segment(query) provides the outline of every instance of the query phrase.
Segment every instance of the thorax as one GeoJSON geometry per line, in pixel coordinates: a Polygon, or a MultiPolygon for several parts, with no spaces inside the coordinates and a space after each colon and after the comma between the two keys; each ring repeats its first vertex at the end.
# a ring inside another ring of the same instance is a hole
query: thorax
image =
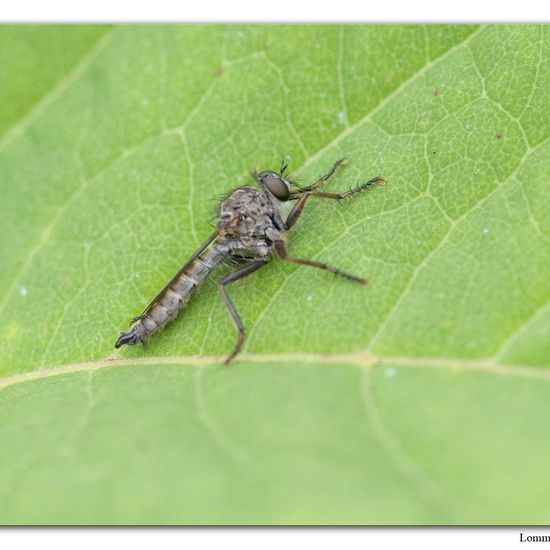
{"type": "Polygon", "coordinates": [[[242,186],[229,193],[220,206],[220,213],[218,228],[220,235],[230,246],[234,250],[247,250],[261,255],[271,248],[273,242],[285,239],[286,228],[279,208],[275,201],[267,192],[252,186],[242,186]]]}

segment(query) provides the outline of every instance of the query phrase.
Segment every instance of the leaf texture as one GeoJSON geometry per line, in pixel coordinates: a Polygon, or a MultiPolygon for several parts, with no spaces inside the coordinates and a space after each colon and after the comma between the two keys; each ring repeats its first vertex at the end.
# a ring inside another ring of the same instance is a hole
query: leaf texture
{"type": "Polygon", "coordinates": [[[0,374],[0,512],[3,523],[206,524],[539,524],[549,522],[546,428],[550,355],[550,140],[550,36],[547,26],[325,26],[215,26],[3,27],[0,32],[1,51],[19,51],[17,63],[7,56],[0,122],[0,181],[3,215],[0,219],[0,374]],[[350,161],[326,186],[337,192],[381,173],[388,184],[340,203],[311,201],[289,237],[292,254],[324,261],[370,279],[366,290],[316,271],[275,261],[229,291],[248,329],[244,356],[230,369],[220,369],[219,356],[230,351],[236,333],[212,278],[199,290],[181,316],[143,348],[113,351],[113,341],[208,235],[217,197],[249,181],[252,168],[276,169],[284,155],[299,182],[308,183],[344,156],[350,161]]]}

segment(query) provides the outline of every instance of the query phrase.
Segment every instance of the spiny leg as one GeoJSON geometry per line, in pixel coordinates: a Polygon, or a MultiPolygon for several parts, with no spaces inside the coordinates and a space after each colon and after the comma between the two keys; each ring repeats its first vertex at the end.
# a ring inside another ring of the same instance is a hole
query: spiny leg
{"type": "Polygon", "coordinates": [[[339,167],[347,162],[347,158],[342,158],[335,162],[331,169],[327,173],[312,184],[308,186],[299,189],[303,192],[312,191],[316,189],[322,185],[331,178],[339,167]]]}
{"type": "Polygon", "coordinates": [[[300,215],[308,198],[311,197],[327,198],[337,200],[341,200],[363,190],[376,183],[386,183],[381,177],[376,177],[365,182],[354,188],[342,193],[330,193],[314,191],[306,191],[301,195],[292,209],[289,213],[286,220],[286,224],[288,228],[292,227],[296,222],[300,215]]]}
{"type": "Polygon", "coordinates": [[[283,242],[278,242],[273,245],[278,257],[287,261],[298,264],[310,266],[326,270],[334,274],[358,283],[364,286],[368,285],[367,279],[350,274],[333,266],[317,261],[289,256],[283,242]]]}
{"type": "Polygon", "coordinates": [[[243,323],[236,309],[225,288],[226,285],[244,278],[266,264],[268,259],[254,260],[236,269],[221,279],[218,284],[220,292],[233,321],[238,330],[237,340],[232,351],[224,362],[224,367],[229,366],[230,361],[240,352],[244,339],[245,332],[243,323]]]}

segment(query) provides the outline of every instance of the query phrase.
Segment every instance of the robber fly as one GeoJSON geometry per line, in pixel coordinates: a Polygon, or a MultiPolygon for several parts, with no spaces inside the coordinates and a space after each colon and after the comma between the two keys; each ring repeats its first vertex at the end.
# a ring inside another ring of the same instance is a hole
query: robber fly
{"type": "Polygon", "coordinates": [[[194,291],[218,265],[229,259],[240,266],[219,280],[219,290],[239,333],[233,349],[224,362],[225,367],[241,351],[246,330],[226,289],[227,285],[242,279],[266,265],[273,255],[290,262],[320,268],[365,286],[368,281],[321,262],[290,256],[286,250],[287,233],[299,218],[307,200],[314,197],[342,200],[373,185],[386,183],[381,177],[375,177],[343,193],[329,193],[317,191],[319,187],[329,180],[346,159],[339,159],[328,172],[308,187],[300,187],[285,176],[287,165],[282,163],[279,172],[265,171],[258,173],[255,169],[253,176],[259,185],[237,187],[222,200],[216,229],[158,294],[141,315],[133,319],[130,330],[121,333],[114,347],[144,343],[148,338],[168,324],[186,305],[194,291]],[[286,216],[284,204],[288,201],[296,201],[286,216]]]}

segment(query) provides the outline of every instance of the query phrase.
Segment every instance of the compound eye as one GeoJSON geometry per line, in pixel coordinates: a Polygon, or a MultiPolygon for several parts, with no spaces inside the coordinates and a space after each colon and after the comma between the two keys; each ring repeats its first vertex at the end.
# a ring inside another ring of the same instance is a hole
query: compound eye
{"type": "Polygon", "coordinates": [[[264,175],[262,179],[263,183],[269,192],[277,198],[278,200],[285,201],[289,199],[289,190],[287,185],[281,178],[278,174],[273,173],[269,173],[264,175]]]}

